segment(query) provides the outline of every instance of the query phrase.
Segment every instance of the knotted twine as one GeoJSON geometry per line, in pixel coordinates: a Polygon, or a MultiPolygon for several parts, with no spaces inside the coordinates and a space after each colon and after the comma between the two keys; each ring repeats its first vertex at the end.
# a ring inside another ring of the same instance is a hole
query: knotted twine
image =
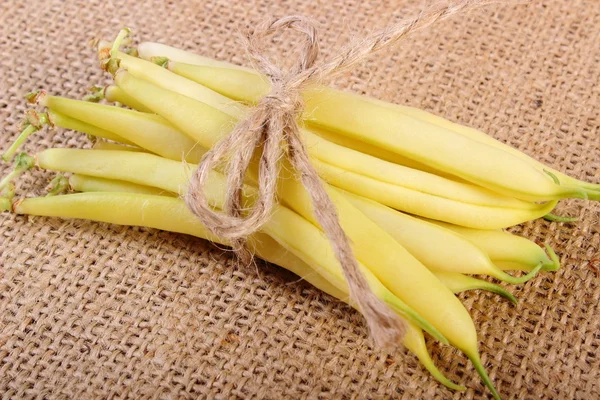
{"type": "Polygon", "coordinates": [[[249,261],[249,252],[245,247],[246,238],[260,229],[269,219],[277,203],[276,195],[282,157],[287,156],[311,198],[314,214],[330,242],[344,273],[348,285],[350,298],[356,303],[365,318],[372,337],[377,345],[383,347],[395,347],[401,342],[405,329],[404,324],[392,310],[372,293],[353,253],[349,240],[340,224],[335,207],[309,158],[307,150],[301,138],[297,120],[303,113],[302,90],[348,69],[372,54],[397,43],[411,34],[421,30],[438,21],[485,4],[496,2],[487,0],[468,0],[455,4],[434,6],[416,18],[400,21],[351,45],[327,63],[315,64],[319,51],[318,31],[312,21],[302,16],[288,16],[266,22],[242,36],[244,47],[257,69],[267,77],[272,89],[231,132],[206,153],[190,180],[186,201],[188,207],[208,229],[218,236],[228,239],[242,260],[249,261]],[[268,44],[265,37],[292,28],[305,36],[304,48],[296,65],[287,72],[273,63],[264,55],[264,47],[268,44]],[[223,212],[216,211],[209,204],[204,192],[204,187],[211,171],[225,160],[227,187],[223,212]],[[244,178],[257,150],[260,150],[258,166],[258,196],[250,210],[243,210],[243,188],[244,178]]]}

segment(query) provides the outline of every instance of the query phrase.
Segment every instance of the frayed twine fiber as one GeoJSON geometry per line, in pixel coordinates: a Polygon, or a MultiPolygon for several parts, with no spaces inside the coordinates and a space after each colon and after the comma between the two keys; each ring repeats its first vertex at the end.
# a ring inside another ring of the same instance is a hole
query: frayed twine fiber
{"type": "Polygon", "coordinates": [[[246,238],[261,228],[277,205],[276,194],[281,158],[286,156],[300,176],[301,181],[311,198],[315,215],[331,244],[348,283],[350,297],[358,306],[365,318],[372,337],[378,347],[398,347],[405,332],[404,322],[384,303],[373,294],[354,257],[349,240],[340,224],[335,207],[310,160],[306,149],[301,139],[297,119],[304,109],[300,91],[348,69],[372,54],[398,43],[409,35],[425,28],[436,22],[483,5],[498,1],[466,0],[456,4],[436,5],[415,18],[401,21],[373,34],[349,46],[327,63],[315,64],[319,53],[318,32],[312,21],[302,16],[288,16],[266,22],[244,36],[244,46],[258,70],[269,78],[271,90],[234,129],[231,133],[215,145],[205,156],[190,180],[186,202],[189,208],[209,230],[219,236],[229,239],[242,260],[249,261],[250,254],[245,245],[246,238]],[[294,29],[305,36],[305,46],[295,67],[288,71],[284,71],[264,56],[265,37],[287,29],[294,29]],[[204,188],[210,171],[226,160],[227,188],[225,205],[222,213],[211,208],[204,194],[204,188]],[[242,210],[242,191],[244,178],[257,149],[261,150],[258,166],[258,198],[250,210],[242,210]]]}

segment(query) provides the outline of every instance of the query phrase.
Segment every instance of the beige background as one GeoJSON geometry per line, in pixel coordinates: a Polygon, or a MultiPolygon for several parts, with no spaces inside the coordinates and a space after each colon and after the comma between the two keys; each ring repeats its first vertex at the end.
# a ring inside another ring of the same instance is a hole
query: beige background
{"type": "MultiPolygon", "coordinates": [[[[470,387],[464,395],[443,389],[408,353],[385,354],[371,347],[360,315],[278,268],[259,264],[259,269],[238,267],[231,255],[197,239],[152,230],[2,214],[0,220],[0,390],[6,398],[348,398],[479,398],[489,396],[465,358],[447,347],[430,344],[435,360],[448,376],[470,387]]],[[[334,83],[338,87],[403,104],[414,105],[483,130],[554,167],[584,179],[600,183],[599,101],[600,95],[600,6],[596,0],[547,0],[524,6],[493,6],[450,20],[416,36],[400,47],[375,57],[334,83]]],[[[157,40],[229,61],[246,62],[232,32],[241,24],[255,23],[264,17],[300,13],[314,18],[321,24],[324,54],[333,52],[350,37],[417,13],[425,1],[251,1],[230,5],[228,1],[115,1],[3,0],[0,4],[0,144],[14,138],[25,106],[23,94],[39,87],[59,95],[81,98],[86,87],[106,81],[87,42],[94,37],[112,38],[122,26],[132,26],[138,40],[157,40]]],[[[560,206],[558,212],[581,218],[576,224],[563,224],[538,221],[513,229],[540,243],[549,242],[561,256],[563,271],[542,275],[513,291],[522,302],[517,309],[494,295],[471,293],[462,296],[479,330],[483,361],[504,398],[600,398],[600,286],[591,259],[600,257],[600,206],[573,200],[560,206]]],[[[88,144],[84,137],[59,131],[40,134],[27,146],[29,152],[55,145],[80,147],[88,144]]],[[[37,171],[20,180],[19,194],[39,194],[51,175],[37,171]]],[[[288,39],[275,39],[274,53],[291,47],[288,39]]]]}

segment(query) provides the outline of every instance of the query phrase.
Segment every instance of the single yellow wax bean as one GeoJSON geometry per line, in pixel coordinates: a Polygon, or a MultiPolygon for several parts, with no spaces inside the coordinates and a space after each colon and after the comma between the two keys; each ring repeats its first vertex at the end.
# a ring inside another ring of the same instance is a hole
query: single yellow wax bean
{"type": "Polygon", "coordinates": [[[195,82],[177,75],[155,64],[136,57],[131,56],[121,52],[115,52],[114,57],[120,60],[120,67],[124,68],[137,77],[162,87],[167,81],[169,85],[176,85],[178,91],[189,97],[207,104],[233,117],[238,118],[242,117],[245,112],[244,108],[234,101],[195,82]]]}
{"type": "Polygon", "coordinates": [[[57,110],[49,109],[48,113],[50,120],[54,126],[77,131],[96,137],[115,141],[127,144],[133,144],[133,143],[115,133],[99,128],[95,126],[70,117],[59,112],[57,110]]]}
{"type": "Polygon", "coordinates": [[[539,245],[523,237],[500,230],[486,230],[472,229],[439,221],[429,220],[425,220],[429,222],[453,231],[470,241],[485,252],[495,264],[505,270],[530,270],[541,263],[544,270],[554,271],[560,269],[560,263],[558,258],[552,249],[546,245],[547,254],[539,245]]]}
{"type": "Polygon", "coordinates": [[[444,128],[449,129],[468,137],[481,142],[498,148],[514,155],[522,159],[532,165],[533,167],[542,172],[547,171],[553,174],[557,177],[561,184],[583,188],[592,191],[600,191],[600,184],[595,184],[583,181],[569,176],[557,170],[545,165],[524,153],[506,144],[483,132],[473,128],[452,122],[429,112],[413,107],[397,105],[399,112],[444,128]]]}
{"type": "Polygon", "coordinates": [[[225,113],[221,112],[207,104],[182,95],[138,78],[126,71],[120,69],[114,77],[115,83],[129,95],[135,98],[153,111],[160,110],[160,115],[189,136],[204,148],[210,148],[219,140],[229,133],[237,123],[237,119],[225,113]],[[182,111],[190,110],[193,106],[194,112],[186,112],[182,119],[182,111]]]}
{"type": "MultiPolygon", "coordinates": [[[[217,60],[179,49],[174,47],[159,43],[151,42],[143,42],[137,46],[139,57],[149,61],[154,57],[161,56],[177,60],[181,62],[199,65],[203,65],[228,68],[235,65],[227,62],[217,60]]],[[[251,72],[256,75],[255,70],[241,66],[235,66],[237,70],[251,72]]]]}
{"type": "Polygon", "coordinates": [[[69,179],[69,185],[73,190],[83,192],[123,192],[143,194],[169,196],[175,196],[175,194],[159,188],[122,181],[77,174],[73,174],[69,179]]]}
{"type": "Polygon", "coordinates": [[[77,120],[115,134],[115,137],[121,138],[129,143],[133,143],[152,152],[171,159],[184,160],[197,163],[205,152],[204,148],[197,146],[195,142],[172,126],[168,121],[158,115],[130,110],[119,107],[100,104],[54,96],[44,96],[41,103],[53,110],[77,120]]]}

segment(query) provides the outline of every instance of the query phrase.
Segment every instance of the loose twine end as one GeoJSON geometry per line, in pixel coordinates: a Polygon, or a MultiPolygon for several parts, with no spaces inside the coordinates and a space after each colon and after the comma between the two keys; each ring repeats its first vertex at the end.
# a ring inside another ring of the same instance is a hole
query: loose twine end
{"type": "Polygon", "coordinates": [[[318,32],[311,20],[300,16],[290,16],[268,21],[244,36],[244,46],[257,69],[270,80],[271,90],[232,131],[207,153],[190,179],[186,204],[202,223],[216,235],[228,239],[243,262],[250,262],[252,255],[245,245],[247,237],[261,228],[268,220],[277,204],[276,195],[281,159],[285,156],[299,174],[301,181],[311,198],[315,215],[331,244],[348,283],[350,297],[357,305],[363,314],[376,345],[389,348],[399,346],[405,331],[405,322],[382,301],[374,295],[353,254],[350,242],[340,224],[335,207],[309,158],[307,150],[301,138],[297,120],[303,111],[302,90],[351,67],[374,53],[397,43],[410,34],[421,30],[435,22],[491,2],[487,0],[466,0],[454,4],[436,5],[415,18],[399,22],[369,36],[357,43],[349,46],[329,62],[317,65],[319,50],[318,32]],[[306,37],[304,47],[296,64],[290,71],[284,71],[264,56],[265,37],[292,28],[306,37]],[[227,186],[223,212],[216,212],[205,197],[204,189],[211,170],[226,160],[227,186]],[[261,151],[258,166],[258,195],[252,208],[243,211],[243,185],[244,177],[259,147],[261,151]]]}

